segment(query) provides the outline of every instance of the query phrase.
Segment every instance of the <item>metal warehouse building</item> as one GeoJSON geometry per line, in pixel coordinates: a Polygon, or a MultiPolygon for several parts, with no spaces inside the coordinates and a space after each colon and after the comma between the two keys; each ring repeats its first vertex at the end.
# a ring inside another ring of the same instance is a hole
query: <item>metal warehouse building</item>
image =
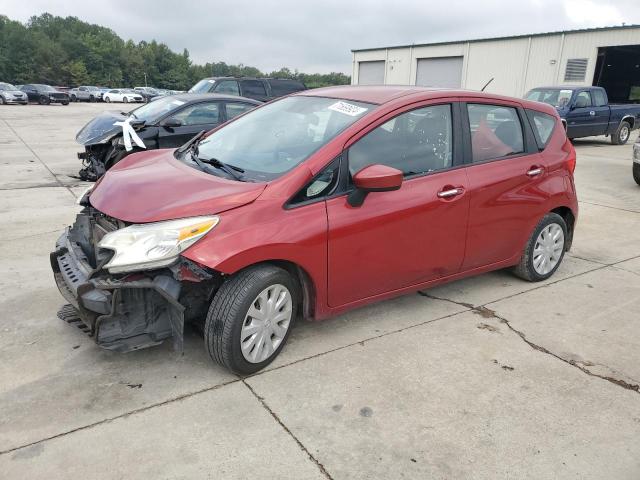
{"type": "Polygon", "coordinates": [[[599,85],[606,89],[612,102],[640,102],[640,25],[631,25],[474,40],[353,50],[352,84],[396,84],[473,89],[479,90],[493,77],[486,91],[520,97],[533,87],[565,84],[578,85],[599,85]]]}

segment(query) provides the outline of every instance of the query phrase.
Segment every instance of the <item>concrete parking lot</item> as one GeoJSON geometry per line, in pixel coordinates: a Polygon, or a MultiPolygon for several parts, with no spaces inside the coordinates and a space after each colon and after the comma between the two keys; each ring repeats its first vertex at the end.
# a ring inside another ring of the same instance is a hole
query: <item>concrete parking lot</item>
{"type": "Polygon", "coordinates": [[[281,356],[267,370],[249,378],[238,378],[209,361],[198,333],[187,330],[184,356],[174,353],[169,345],[123,355],[101,350],[81,331],[57,319],[56,312],[64,302],[53,282],[48,255],[61,229],[72,221],[78,208],[74,201],[86,186],[72,177],[79,169],[74,138],[79,128],[100,111],[123,107],[103,104],[74,104],[67,106],[0,107],[0,477],[9,479],[100,478],[216,479],[245,478],[389,479],[393,478],[482,479],[639,479],[640,471],[640,190],[631,177],[631,145],[612,147],[604,137],[577,141],[578,158],[576,180],[581,207],[573,248],[556,275],[542,284],[526,283],[505,272],[495,272],[370,306],[325,322],[298,324],[281,356]]]}

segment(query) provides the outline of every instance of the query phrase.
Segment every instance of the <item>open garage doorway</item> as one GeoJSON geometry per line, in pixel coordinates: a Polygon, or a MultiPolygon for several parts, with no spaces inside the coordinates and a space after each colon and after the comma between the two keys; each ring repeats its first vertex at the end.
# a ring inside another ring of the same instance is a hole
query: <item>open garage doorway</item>
{"type": "Polygon", "coordinates": [[[593,84],[605,88],[611,103],[640,103],[640,45],[628,45],[624,46],[601,47],[598,50],[598,56],[594,75],[593,84]]]}

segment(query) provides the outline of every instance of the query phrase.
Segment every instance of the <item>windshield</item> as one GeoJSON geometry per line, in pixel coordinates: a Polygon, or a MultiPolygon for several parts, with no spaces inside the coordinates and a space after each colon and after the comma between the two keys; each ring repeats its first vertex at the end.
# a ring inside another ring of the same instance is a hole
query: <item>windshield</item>
{"type": "Polygon", "coordinates": [[[282,99],[252,111],[215,132],[198,145],[199,157],[206,160],[215,159],[246,171],[245,176],[258,181],[266,181],[276,178],[295,167],[349,126],[375,107],[371,104],[330,98],[295,96],[282,99]]]}
{"type": "Polygon", "coordinates": [[[48,85],[38,84],[33,85],[39,90],[42,91],[56,91],[56,89],[48,85]]]}
{"type": "Polygon", "coordinates": [[[132,89],[121,89],[121,93],[137,94],[140,93],[132,89]]]}
{"type": "Polygon", "coordinates": [[[215,80],[203,79],[194,85],[189,91],[189,93],[207,93],[215,82],[215,80]]]}
{"type": "Polygon", "coordinates": [[[555,107],[563,107],[568,103],[572,96],[574,90],[568,89],[533,89],[526,96],[527,100],[537,101],[549,104],[555,107]]]}
{"type": "Polygon", "coordinates": [[[150,103],[148,103],[134,110],[132,113],[137,119],[146,121],[149,124],[154,123],[166,114],[185,104],[187,102],[170,97],[163,97],[150,103]]]}
{"type": "Polygon", "coordinates": [[[13,85],[8,83],[0,82],[0,90],[17,90],[17,88],[13,85]]]}
{"type": "Polygon", "coordinates": [[[85,88],[89,91],[98,91],[99,89],[97,87],[93,86],[89,86],[85,88]]]}

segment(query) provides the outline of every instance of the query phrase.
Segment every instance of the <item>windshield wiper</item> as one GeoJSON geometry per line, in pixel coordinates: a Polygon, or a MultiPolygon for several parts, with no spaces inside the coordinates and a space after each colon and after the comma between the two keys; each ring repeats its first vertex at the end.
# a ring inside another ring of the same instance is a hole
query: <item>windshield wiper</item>
{"type": "Polygon", "coordinates": [[[202,130],[183,145],[177,149],[178,154],[179,153],[183,153],[191,148],[195,147],[201,138],[206,132],[206,130],[202,130]]]}
{"type": "Polygon", "coordinates": [[[235,179],[239,181],[244,181],[241,174],[245,172],[242,168],[225,163],[215,158],[206,159],[198,157],[197,153],[197,146],[193,153],[194,159],[198,158],[198,160],[206,164],[211,165],[223,171],[235,179]]]}

